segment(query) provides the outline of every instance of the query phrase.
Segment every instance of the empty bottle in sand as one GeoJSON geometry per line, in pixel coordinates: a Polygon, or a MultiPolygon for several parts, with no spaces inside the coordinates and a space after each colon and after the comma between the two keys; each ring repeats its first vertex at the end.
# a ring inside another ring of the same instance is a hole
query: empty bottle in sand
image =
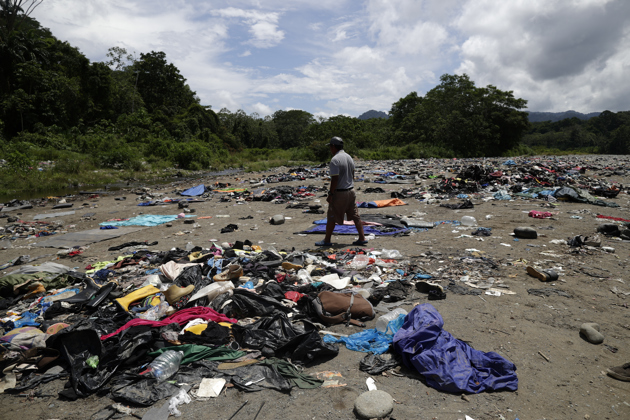
{"type": "Polygon", "coordinates": [[[151,375],[161,382],[173,376],[178,370],[184,355],[183,351],[178,351],[168,350],[152,361],[149,366],[151,375]]]}
{"type": "Polygon", "coordinates": [[[396,319],[401,315],[407,315],[407,311],[402,308],[397,308],[379,317],[376,322],[376,329],[381,332],[387,332],[388,323],[396,319]]]}

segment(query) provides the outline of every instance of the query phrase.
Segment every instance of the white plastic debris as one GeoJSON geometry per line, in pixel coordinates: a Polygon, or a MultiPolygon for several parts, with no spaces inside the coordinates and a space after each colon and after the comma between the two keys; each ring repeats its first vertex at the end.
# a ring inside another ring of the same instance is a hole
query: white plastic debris
{"type": "Polygon", "coordinates": [[[199,386],[197,393],[197,398],[214,398],[218,397],[226,384],[226,380],[222,378],[203,378],[199,386]]]}
{"type": "Polygon", "coordinates": [[[377,390],[374,379],[370,377],[366,379],[366,383],[368,390],[369,391],[373,391],[377,390]]]}
{"type": "Polygon", "coordinates": [[[169,401],[169,413],[176,417],[180,417],[181,413],[177,407],[183,404],[187,404],[191,402],[191,399],[187,392],[181,389],[179,393],[171,398],[169,401]]]}

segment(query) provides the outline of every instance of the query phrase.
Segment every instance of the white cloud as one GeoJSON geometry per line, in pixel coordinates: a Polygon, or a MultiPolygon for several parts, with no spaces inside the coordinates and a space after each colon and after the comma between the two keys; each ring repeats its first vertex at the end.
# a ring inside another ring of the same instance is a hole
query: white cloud
{"type": "Polygon", "coordinates": [[[278,29],[278,21],[281,13],[272,13],[262,12],[255,10],[245,10],[231,7],[225,9],[213,10],[211,14],[217,16],[229,18],[238,18],[242,19],[244,23],[250,27],[249,30],[253,37],[248,43],[259,48],[267,48],[275,46],[283,40],[284,36],[284,32],[278,29]]]}
{"type": "Polygon", "coordinates": [[[165,51],[168,60],[175,64],[205,104],[267,115],[277,109],[303,109],[321,116],[344,114],[358,115],[370,109],[390,109],[393,102],[413,91],[423,94],[437,84],[442,73],[466,73],[480,86],[491,84],[529,100],[529,109],[538,111],[575,109],[584,112],[607,109],[630,110],[630,85],[625,80],[630,69],[630,1],[595,0],[367,0],[360,2],[352,0],[287,1],[216,0],[212,2],[159,0],[57,0],[44,2],[35,12],[34,16],[56,36],[78,47],[93,61],[104,60],[108,47],[123,46],[130,52],[165,51]]]}
{"type": "Polygon", "coordinates": [[[253,111],[257,113],[261,116],[265,116],[273,114],[275,111],[269,106],[258,102],[252,105],[252,107],[253,111]]]}
{"type": "Polygon", "coordinates": [[[479,84],[493,84],[504,90],[514,90],[516,95],[529,100],[529,108],[533,110],[562,111],[570,108],[585,112],[601,110],[611,107],[619,110],[628,108],[628,102],[620,97],[630,93],[630,88],[624,80],[621,69],[630,65],[630,40],[629,35],[630,3],[604,0],[576,1],[553,1],[533,0],[526,2],[506,2],[498,0],[468,1],[455,25],[467,38],[461,49],[462,62],[457,71],[467,73],[479,84]]]}

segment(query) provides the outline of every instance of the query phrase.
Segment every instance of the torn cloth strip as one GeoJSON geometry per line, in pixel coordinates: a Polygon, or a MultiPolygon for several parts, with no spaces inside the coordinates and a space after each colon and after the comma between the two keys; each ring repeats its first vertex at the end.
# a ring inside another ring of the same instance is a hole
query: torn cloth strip
{"type": "Polygon", "coordinates": [[[131,320],[114,332],[106,335],[100,336],[101,340],[105,340],[133,326],[142,325],[147,325],[153,327],[159,327],[175,323],[182,325],[186,322],[196,318],[200,318],[206,320],[211,320],[217,322],[225,322],[236,323],[237,321],[217,312],[210,308],[204,307],[196,307],[192,308],[183,309],[170,316],[165,318],[161,321],[152,321],[138,318],[131,320]]]}
{"type": "Polygon", "coordinates": [[[500,391],[504,390],[515,391],[519,388],[515,365],[495,352],[483,352],[476,350],[462,341],[454,338],[450,333],[443,329],[443,319],[437,310],[429,303],[416,306],[407,316],[403,325],[394,336],[393,344],[395,352],[401,355],[405,365],[410,368],[414,368],[425,377],[428,385],[436,389],[452,393],[479,393],[485,391],[500,391]]]}

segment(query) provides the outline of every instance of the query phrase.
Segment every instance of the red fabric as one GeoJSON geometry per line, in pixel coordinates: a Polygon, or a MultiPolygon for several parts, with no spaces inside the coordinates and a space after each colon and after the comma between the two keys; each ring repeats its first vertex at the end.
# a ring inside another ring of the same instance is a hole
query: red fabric
{"type": "Polygon", "coordinates": [[[293,291],[289,291],[285,293],[285,298],[292,301],[296,302],[301,299],[304,295],[304,294],[297,292],[293,291]]]}
{"type": "Polygon", "coordinates": [[[148,325],[152,327],[159,327],[168,325],[172,323],[177,323],[181,325],[191,320],[198,318],[206,320],[211,320],[215,322],[224,322],[237,323],[237,319],[232,319],[209,308],[205,307],[195,307],[181,310],[166,318],[161,321],[151,321],[137,318],[130,321],[114,332],[100,337],[102,341],[107,339],[131,327],[141,325],[148,325]]]}
{"type": "Polygon", "coordinates": [[[553,214],[549,212],[544,212],[533,210],[529,212],[529,217],[537,218],[539,219],[543,219],[548,218],[553,216],[553,214]]]}
{"type": "Polygon", "coordinates": [[[597,218],[602,219],[613,220],[615,221],[630,222],[630,220],[624,219],[619,217],[607,216],[601,215],[597,215],[597,218]]]}

